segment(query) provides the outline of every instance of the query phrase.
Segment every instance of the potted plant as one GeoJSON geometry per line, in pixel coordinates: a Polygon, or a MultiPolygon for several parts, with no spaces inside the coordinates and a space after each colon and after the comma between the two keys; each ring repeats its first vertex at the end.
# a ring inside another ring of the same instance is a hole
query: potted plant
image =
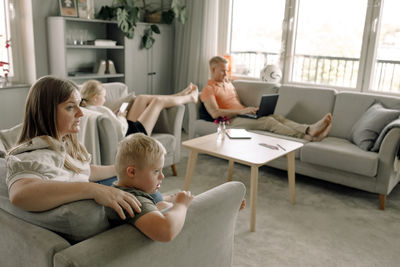
{"type": "MultiPolygon", "coordinates": [[[[127,38],[132,39],[134,36],[135,29],[137,22],[142,21],[155,23],[158,22],[170,24],[176,19],[183,24],[186,22],[186,10],[185,6],[181,4],[180,0],[172,0],[171,7],[164,11],[163,1],[160,2],[161,5],[159,9],[153,10],[148,10],[145,0],[140,1],[128,0],[119,0],[110,6],[102,6],[96,18],[107,20],[116,20],[119,28],[123,32],[127,38]]],[[[152,47],[155,41],[153,37],[153,33],[160,34],[160,30],[158,26],[153,24],[146,28],[142,37],[142,47],[148,49],[152,47]]]]}

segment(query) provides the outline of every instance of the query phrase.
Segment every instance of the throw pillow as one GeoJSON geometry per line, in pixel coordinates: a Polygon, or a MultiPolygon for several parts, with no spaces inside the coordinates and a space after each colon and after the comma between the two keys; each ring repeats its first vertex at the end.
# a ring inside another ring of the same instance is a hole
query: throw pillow
{"type": "MultiPolygon", "coordinates": [[[[391,129],[396,127],[400,127],[400,117],[399,117],[385,126],[379,135],[374,145],[371,150],[373,152],[378,152],[380,148],[382,142],[386,135],[391,129]]],[[[400,148],[398,151],[399,151],[400,154],[400,148]]]]}
{"type": "Polygon", "coordinates": [[[13,205],[9,200],[8,193],[8,189],[5,181],[7,169],[5,160],[0,158],[0,209],[18,218],[31,223],[58,233],[67,239],[74,242],[81,241],[106,230],[110,227],[108,220],[105,214],[105,210],[103,206],[99,205],[93,200],[84,200],[72,202],[44,212],[31,212],[25,211],[13,205]]]}
{"type": "Polygon", "coordinates": [[[354,125],[352,129],[351,137],[353,142],[362,149],[368,151],[372,148],[377,138],[384,127],[400,115],[400,110],[390,109],[384,108],[381,103],[376,103],[371,106],[354,125]]]}
{"type": "Polygon", "coordinates": [[[204,103],[202,102],[200,103],[199,112],[199,119],[209,121],[214,122],[214,120],[210,114],[208,112],[205,107],[204,103]]]}
{"type": "Polygon", "coordinates": [[[22,129],[22,124],[19,124],[9,129],[0,130],[0,140],[6,150],[6,151],[13,147],[16,143],[22,129]]]}

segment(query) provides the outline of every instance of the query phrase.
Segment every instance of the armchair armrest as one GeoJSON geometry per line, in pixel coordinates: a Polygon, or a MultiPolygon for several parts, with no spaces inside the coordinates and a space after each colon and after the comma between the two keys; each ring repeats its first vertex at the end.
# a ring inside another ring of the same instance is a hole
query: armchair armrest
{"type": "Polygon", "coordinates": [[[1,266],[52,266],[54,254],[70,246],[70,244],[64,239],[58,235],[46,229],[24,221],[0,209],[0,219],[1,223],[0,232],[0,250],[1,266]]]}
{"type": "Polygon", "coordinates": [[[157,122],[154,128],[153,133],[167,133],[175,136],[176,142],[174,151],[176,151],[174,158],[175,158],[175,162],[179,161],[180,156],[181,136],[183,120],[184,115],[185,107],[184,105],[179,105],[177,106],[162,110],[160,114],[157,122]]]}
{"type": "Polygon", "coordinates": [[[54,266],[175,266],[231,266],[233,245],[234,229],[239,207],[245,193],[245,186],[239,182],[228,182],[196,196],[188,210],[186,221],[181,233],[172,242],[166,243],[153,241],[146,237],[131,225],[123,225],[84,241],[57,253],[54,258],[54,266]]]}
{"type": "Polygon", "coordinates": [[[188,108],[188,128],[189,134],[188,132],[189,138],[190,139],[191,139],[195,137],[195,121],[199,119],[199,115],[200,97],[199,98],[198,103],[189,103],[187,104],[188,108]]]}

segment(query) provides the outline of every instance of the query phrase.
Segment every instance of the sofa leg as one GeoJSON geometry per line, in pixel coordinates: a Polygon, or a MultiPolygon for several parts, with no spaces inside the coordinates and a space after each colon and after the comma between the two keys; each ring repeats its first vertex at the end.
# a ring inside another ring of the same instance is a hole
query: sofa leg
{"type": "Polygon", "coordinates": [[[178,176],[177,171],[176,165],[174,164],[172,165],[171,165],[173,176],[178,176]]]}
{"type": "Polygon", "coordinates": [[[386,195],[380,194],[379,195],[379,206],[380,210],[384,210],[385,209],[386,195]]]}

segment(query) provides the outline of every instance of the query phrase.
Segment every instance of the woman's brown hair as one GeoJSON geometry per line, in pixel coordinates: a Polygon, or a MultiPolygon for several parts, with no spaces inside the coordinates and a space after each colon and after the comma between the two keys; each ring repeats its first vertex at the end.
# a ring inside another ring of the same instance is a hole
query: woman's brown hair
{"type": "MultiPolygon", "coordinates": [[[[60,138],[56,125],[57,125],[57,107],[59,104],[68,100],[74,90],[79,90],[77,85],[71,81],[50,76],[44,76],[34,83],[29,91],[25,106],[25,111],[21,134],[17,142],[17,145],[27,142],[36,137],[43,136],[49,136],[59,140],[60,138]]],[[[90,157],[86,149],[79,142],[76,134],[70,134],[64,137],[65,145],[68,154],[73,158],[82,161],[89,161],[90,157]]],[[[64,166],[68,169],[79,173],[81,170],[73,165],[70,161],[66,160],[64,166]]],[[[56,148],[47,138],[43,138],[48,142],[51,147],[56,148]]]]}

